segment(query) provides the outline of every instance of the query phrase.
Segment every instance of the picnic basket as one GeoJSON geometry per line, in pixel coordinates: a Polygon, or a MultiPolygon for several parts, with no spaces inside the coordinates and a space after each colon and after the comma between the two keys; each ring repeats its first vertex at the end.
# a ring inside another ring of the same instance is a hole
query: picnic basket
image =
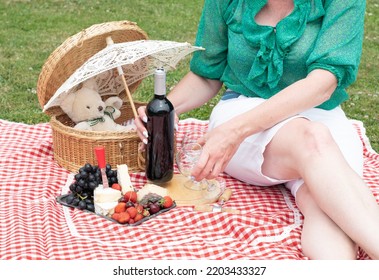
{"type": "MultiPolygon", "coordinates": [[[[144,170],[144,157],[139,150],[140,140],[135,131],[125,132],[117,131],[86,131],[74,129],[74,122],[57,105],[45,111],[51,117],[50,122],[52,130],[53,151],[55,161],[61,166],[72,172],[76,172],[87,162],[93,164],[97,163],[94,151],[95,146],[104,146],[106,153],[106,161],[114,168],[119,164],[127,164],[131,172],[144,170]]],[[[39,103],[43,107],[70,75],[94,54],[106,47],[106,37],[111,36],[114,42],[117,43],[148,39],[147,34],[135,23],[128,21],[114,21],[94,25],[68,38],[57,48],[50,55],[43,66],[37,82],[37,92],[39,103]]],[[[133,118],[132,107],[124,92],[118,95],[123,99],[123,104],[120,110],[122,115],[115,121],[121,124],[133,118]]],[[[131,94],[137,89],[142,80],[128,86],[131,94]]],[[[135,101],[137,109],[143,102],[135,101]]]]}

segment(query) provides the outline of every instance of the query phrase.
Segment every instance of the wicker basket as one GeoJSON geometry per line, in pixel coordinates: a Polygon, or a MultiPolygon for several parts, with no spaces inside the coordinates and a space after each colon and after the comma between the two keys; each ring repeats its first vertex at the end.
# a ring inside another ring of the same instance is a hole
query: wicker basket
{"type": "MultiPolygon", "coordinates": [[[[74,129],[74,122],[57,106],[49,109],[45,112],[51,117],[50,122],[52,129],[54,157],[58,164],[72,172],[76,172],[86,163],[97,164],[93,149],[100,145],[105,147],[107,163],[111,164],[114,169],[119,164],[127,164],[130,171],[142,171],[144,167],[144,157],[139,151],[140,140],[136,132],[111,132],[85,131],[74,129]]],[[[37,87],[38,100],[42,107],[47,103],[57,90],[73,73],[78,68],[93,55],[106,47],[106,37],[111,36],[115,43],[147,39],[147,34],[134,23],[127,21],[118,21],[99,24],[94,25],[69,38],[52,53],[44,64],[39,77],[37,87]]],[[[124,101],[121,111],[121,116],[116,121],[122,123],[134,117],[131,106],[124,92],[119,95],[124,101]]],[[[132,94],[142,82],[140,81],[128,86],[132,94]]],[[[140,102],[135,102],[136,107],[145,104],[140,102]]]]}

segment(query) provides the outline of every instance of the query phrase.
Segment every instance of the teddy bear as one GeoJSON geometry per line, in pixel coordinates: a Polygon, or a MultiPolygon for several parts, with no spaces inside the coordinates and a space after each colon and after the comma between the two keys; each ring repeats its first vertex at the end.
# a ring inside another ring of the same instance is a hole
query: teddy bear
{"type": "Polygon", "coordinates": [[[117,96],[113,96],[103,101],[98,91],[98,88],[95,79],[89,79],[83,83],[80,89],[69,93],[61,103],[60,106],[62,109],[75,124],[74,129],[97,131],[128,131],[135,130],[134,124],[122,125],[116,123],[115,121],[121,114],[120,109],[122,105],[122,99],[117,96]]]}

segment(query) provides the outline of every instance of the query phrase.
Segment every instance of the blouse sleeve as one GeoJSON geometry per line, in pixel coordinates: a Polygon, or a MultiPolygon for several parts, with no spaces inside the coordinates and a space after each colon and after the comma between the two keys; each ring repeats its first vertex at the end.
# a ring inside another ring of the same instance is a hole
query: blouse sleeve
{"type": "Polygon", "coordinates": [[[315,69],[324,69],[333,73],[337,78],[339,87],[345,88],[354,82],[357,76],[358,68],[360,61],[362,50],[365,8],[366,4],[364,0],[325,0],[325,13],[321,29],[314,49],[307,62],[308,73],[315,69]]]}
{"type": "Polygon", "coordinates": [[[227,27],[224,20],[223,13],[223,7],[229,0],[205,0],[203,9],[198,28],[195,45],[205,48],[205,50],[196,52],[194,54],[191,61],[190,66],[191,71],[206,78],[213,79],[220,79],[224,71],[226,65],[228,41],[227,40],[227,27]]]}

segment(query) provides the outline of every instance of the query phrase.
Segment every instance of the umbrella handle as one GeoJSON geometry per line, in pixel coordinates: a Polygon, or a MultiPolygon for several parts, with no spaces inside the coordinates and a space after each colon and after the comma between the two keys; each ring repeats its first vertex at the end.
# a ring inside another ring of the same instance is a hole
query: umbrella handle
{"type": "Polygon", "coordinates": [[[136,120],[139,117],[137,112],[135,106],[133,99],[126,82],[124,75],[121,75],[122,80],[128,97],[129,101],[130,102],[134,117],[136,120]]]}
{"type": "MultiPolygon", "coordinates": [[[[129,101],[130,102],[134,117],[136,119],[138,118],[138,114],[136,110],[134,102],[132,96],[130,92],[124,76],[124,73],[121,66],[120,66],[118,67],[117,68],[118,72],[122,79],[124,87],[126,91],[129,101]]],[[[106,39],[107,46],[114,44],[114,43],[111,37],[109,35],[106,39]]]]}

